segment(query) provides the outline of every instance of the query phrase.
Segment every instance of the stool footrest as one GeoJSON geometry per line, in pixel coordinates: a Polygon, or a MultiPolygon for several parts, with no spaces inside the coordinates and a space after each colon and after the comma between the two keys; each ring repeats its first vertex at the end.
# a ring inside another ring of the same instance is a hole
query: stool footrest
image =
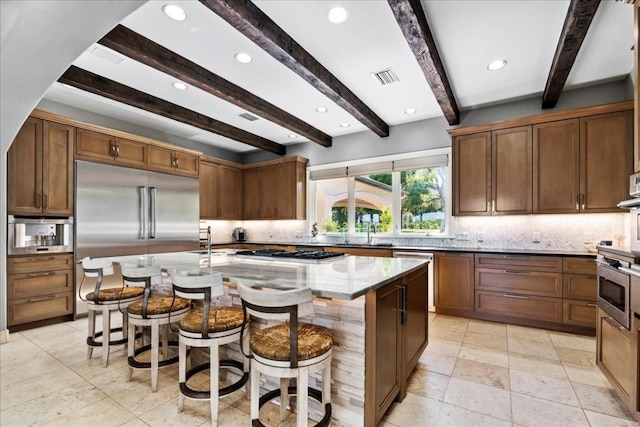
{"type": "MultiPolygon", "coordinates": [[[[95,339],[103,336],[103,330],[95,333],[94,337],[87,337],[86,343],[90,346],[95,347],[101,347],[104,343],[95,339]]],[[[129,341],[126,337],[121,339],[115,340],[109,342],[109,345],[118,345],[125,344],[129,341]]],[[[121,332],[123,327],[118,327],[110,329],[110,333],[121,332]]],[[[136,334],[136,339],[141,338],[141,333],[136,334]]]]}
{"type": "MultiPolygon", "coordinates": [[[[131,368],[140,369],[151,369],[151,362],[144,362],[138,361],[135,357],[142,353],[151,349],[151,345],[148,344],[134,350],[134,356],[128,356],[128,364],[131,368]]],[[[172,364],[178,362],[179,355],[175,356],[158,362],[158,366],[161,367],[167,366],[172,364]]],[[[179,345],[178,341],[169,341],[167,346],[172,346],[176,347],[179,345]]]]}
{"type": "MultiPolygon", "coordinates": [[[[281,395],[281,391],[280,389],[271,390],[259,398],[259,408],[262,408],[262,406],[281,395]]],[[[332,410],[331,403],[325,403],[325,414],[321,420],[316,425],[316,427],[325,427],[330,425],[332,410]]],[[[312,387],[308,387],[308,396],[320,403],[322,402],[322,392],[312,387]]],[[[253,427],[267,427],[258,419],[253,419],[251,423],[253,427]]],[[[288,395],[297,395],[297,386],[288,386],[288,395]]],[[[286,403],[281,402],[281,405],[286,403]]]]}
{"type": "MultiPolygon", "coordinates": [[[[186,381],[179,383],[180,393],[189,398],[194,399],[205,400],[210,399],[210,391],[206,391],[194,390],[187,385],[187,381],[193,376],[198,373],[205,370],[210,369],[210,363],[208,362],[192,368],[186,372],[186,381]]],[[[224,367],[237,369],[242,373],[242,377],[237,381],[229,385],[224,387],[219,390],[219,397],[229,394],[241,388],[247,381],[249,377],[249,373],[244,371],[243,363],[233,360],[220,360],[220,367],[224,367]]]]}

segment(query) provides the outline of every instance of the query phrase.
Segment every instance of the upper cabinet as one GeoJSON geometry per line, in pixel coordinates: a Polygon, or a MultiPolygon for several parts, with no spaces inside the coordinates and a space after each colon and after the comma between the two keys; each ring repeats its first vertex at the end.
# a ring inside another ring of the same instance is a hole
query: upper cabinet
{"type": "Polygon", "coordinates": [[[43,215],[66,216],[73,215],[73,192],[74,170],[73,156],[74,144],[74,128],[69,126],[33,117],[29,117],[20,129],[7,154],[8,203],[7,210],[9,214],[24,215],[43,215]]]}
{"type": "Polygon", "coordinates": [[[77,132],[76,155],[77,159],[115,164],[120,166],[124,166],[140,168],[147,168],[147,163],[148,153],[147,144],[89,130],[78,128],[77,132]]]}
{"type": "Polygon", "coordinates": [[[479,126],[482,131],[470,134],[460,130],[453,131],[453,145],[454,215],[486,215],[600,212],[618,212],[617,203],[628,198],[628,177],[633,171],[633,113],[626,103],[597,107],[517,120],[505,124],[509,128],[497,129],[500,124],[479,126]],[[565,117],[561,120],[551,120],[550,117],[565,117]],[[529,123],[523,126],[512,126],[522,122],[529,123]],[[592,114],[597,111],[604,114],[592,114]]]}
{"type": "Polygon", "coordinates": [[[459,136],[453,139],[454,171],[454,215],[490,215],[523,214],[531,212],[531,195],[532,139],[530,126],[459,136]]]}
{"type": "Polygon", "coordinates": [[[163,147],[148,145],[149,154],[148,159],[148,168],[155,171],[188,176],[198,176],[199,168],[199,156],[190,153],[163,147]]]}
{"type": "Polygon", "coordinates": [[[200,191],[200,219],[240,219],[242,216],[242,170],[235,167],[206,160],[201,160],[199,169],[200,191]]]}
{"type": "Polygon", "coordinates": [[[244,205],[243,210],[245,219],[304,219],[306,215],[306,165],[308,160],[301,157],[290,157],[268,162],[264,162],[247,167],[243,172],[243,189],[244,205]]]}

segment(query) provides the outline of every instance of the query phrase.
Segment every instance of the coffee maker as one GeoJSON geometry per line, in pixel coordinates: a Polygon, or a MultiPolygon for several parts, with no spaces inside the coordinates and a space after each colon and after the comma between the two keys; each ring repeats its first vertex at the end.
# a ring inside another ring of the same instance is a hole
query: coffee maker
{"type": "Polygon", "coordinates": [[[237,242],[242,242],[246,241],[246,232],[244,228],[240,227],[236,227],[233,231],[232,238],[237,242]]]}

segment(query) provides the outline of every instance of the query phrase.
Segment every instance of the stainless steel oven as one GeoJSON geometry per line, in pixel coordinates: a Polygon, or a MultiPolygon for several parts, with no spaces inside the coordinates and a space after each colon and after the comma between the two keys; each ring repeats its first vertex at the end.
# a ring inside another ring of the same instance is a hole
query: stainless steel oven
{"type": "Polygon", "coordinates": [[[601,255],[597,257],[597,270],[598,274],[597,287],[597,300],[598,306],[621,325],[629,330],[631,325],[630,294],[631,286],[630,286],[632,270],[629,262],[601,255]]]}

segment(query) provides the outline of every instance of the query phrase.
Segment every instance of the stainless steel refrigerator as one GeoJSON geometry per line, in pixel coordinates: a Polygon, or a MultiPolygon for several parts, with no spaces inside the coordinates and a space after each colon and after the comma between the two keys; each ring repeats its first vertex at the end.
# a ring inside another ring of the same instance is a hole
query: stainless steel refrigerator
{"type": "MultiPolygon", "coordinates": [[[[76,161],[76,174],[75,256],[78,261],[85,257],[105,257],[195,250],[199,250],[199,188],[198,179],[81,161],[76,161]]],[[[106,281],[107,286],[122,286],[121,276],[117,274],[106,281]]],[[[76,314],[87,312],[84,303],[78,299],[76,306],[76,314]]],[[[82,268],[79,264],[76,273],[77,290],[83,278],[82,268]]],[[[93,282],[87,279],[82,289],[83,295],[92,290],[93,282]]]]}

